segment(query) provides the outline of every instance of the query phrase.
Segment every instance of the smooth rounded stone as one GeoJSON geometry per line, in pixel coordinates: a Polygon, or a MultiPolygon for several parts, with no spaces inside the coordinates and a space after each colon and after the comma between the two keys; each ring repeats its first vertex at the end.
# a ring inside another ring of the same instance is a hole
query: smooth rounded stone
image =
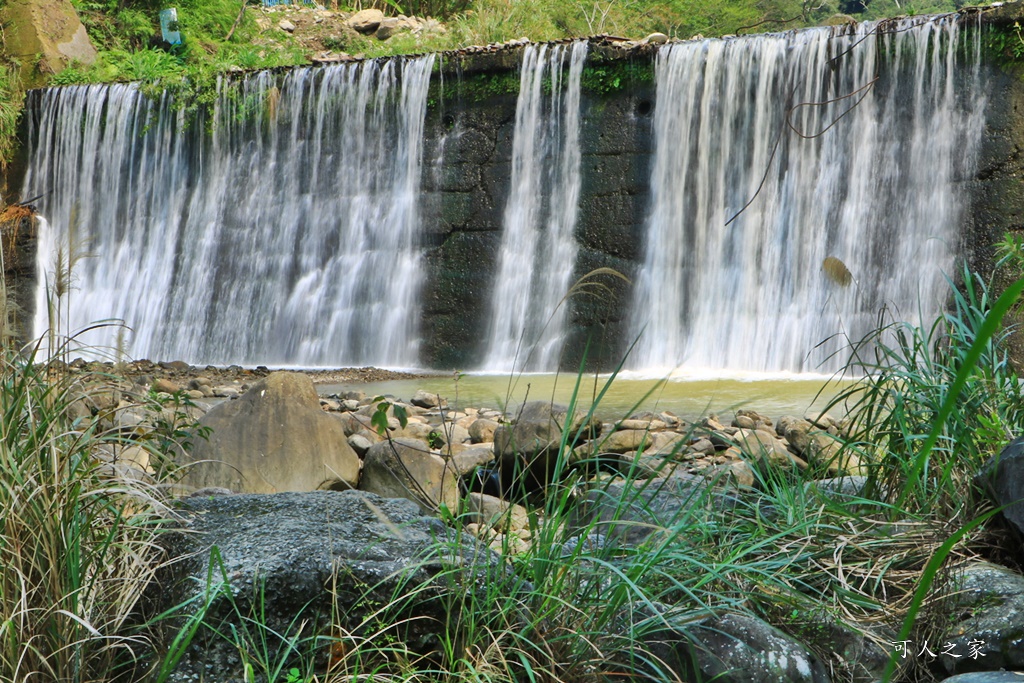
{"type": "Polygon", "coordinates": [[[501,425],[494,431],[495,455],[503,462],[511,465],[518,460],[527,463],[538,472],[547,472],[552,470],[552,461],[557,455],[564,427],[572,437],[581,434],[583,439],[597,435],[600,423],[595,420],[584,430],[585,415],[578,410],[570,417],[567,407],[546,401],[532,401],[523,405],[513,425],[501,425]]]}
{"type": "Polygon", "coordinates": [[[790,453],[785,443],[772,434],[765,431],[740,429],[732,436],[736,445],[743,453],[747,457],[758,463],[766,461],[771,464],[778,466],[790,466],[794,465],[802,469],[806,469],[808,463],[790,453]]]}
{"type": "Polygon", "coordinates": [[[357,411],[360,407],[360,403],[358,400],[350,399],[342,399],[340,403],[343,410],[351,412],[357,411]]]}
{"type": "Polygon", "coordinates": [[[402,437],[377,443],[365,455],[359,489],[390,498],[404,498],[414,501],[424,513],[435,513],[443,503],[451,510],[458,510],[458,473],[455,467],[440,456],[431,452],[423,442],[402,437]]]}
{"type": "Polygon", "coordinates": [[[478,418],[469,425],[468,430],[472,443],[478,443],[493,442],[495,430],[499,427],[499,423],[493,420],[485,418],[478,418]]]}
{"type": "Polygon", "coordinates": [[[333,414],[330,416],[338,420],[342,425],[347,437],[364,430],[376,432],[369,417],[360,415],[352,412],[333,414]]]}
{"type": "Polygon", "coordinates": [[[384,19],[384,15],[382,11],[378,9],[364,9],[356,13],[347,20],[346,25],[360,33],[367,34],[373,33],[377,30],[384,19]]]}
{"type": "Polygon", "coordinates": [[[481,493],[472,492],[465,499],[467,511],[471,520],[480,525],[499,530],[504,533],[525,530],[529,528],[529,518],[526,508],[517,504],[512,504],[497,497],[481,493]]]}
{"type": "Polygon", "coordinates": [[[669,38],[666,34],[659,32],[655,32],[648,35],[642,42],[648,44],[652,44],[659,45],[667,43],[669,38]]]}
{"type": "Polygon", "coordinates": [[[691,671],[695,668],[699,669],[702,679],[725,683],[831,683],[826,666],[798,641],[756,617],[737,613],[727,613],[674,627],[671,614],[665,614],[664,627],[644,636],[646,644],[656,658],[665,664],[682,680],[692,680],[691,671]]]}
{"type": "Polygon", "coordinates": [[[191,365],[184,361],[180,360],[164,362],[159,362],[159,366],[163,369],[181,373],[189,372],[193,369],[191,365]]]}
{"type": "Polygon", "coordinates": [[[597,441],[596,450],[613,453],[625,453],[629,451],[646,450],[652,443],[651,434],[644,429],[625,429],[612,432],[605,437],[597,441]]]}
{"type": "Polygon", "coordinates": [[[335,400],[321,397],[320,402],[321,407],[326,411],[333,412],[341,412],[341,405],[340,401],[335,400]]]}
{"type": "Polygon", "coordinates": [[[200,400],[205,398],[204,392],[200,390],[194,390],[190,389],[185,392],[185,395],[191,400],[200,400]]]}
{"type": "Polygon", "coordinates": [[[757,428],[757,424],[754,420],[747,416],[737,415],[731,425],[739,428],[753,430],[757,428]]]}
{"type": "Polygon", "coordinates": [[[1008,444],[998,455],[991,458],[984,464],[975,478],[976,482],[986,489],[997,505],[1004,506],[1001,515],[1020,536],[1024,538],[1024,437],[1019,437],[1008,444]]]}
{"type": "Polygon", "coordinates": [[[365,433],[357,433],[348,437],[347,441],[355,453],[360,457],[363,458],[375,442],[366,436],[365,433]]]}
{"type": "Polygon", "coordinates": [[[614,425],[614,430],[639,430],[646,431],[651,429],[651,420],[643,419],[631,419],[633,418],[620,421],[614,425]]]}
{"type": "Polygon", "coordinates": [[[756,480],[754,472],[749,463],[743,460],[736,460],[731,462],[716,465],[706,468],[700,472],[701,476],[719,484],[730,484],[740,488],[753,488],[756,480]]]}
{"type": "Polygon", "coordinates": [[[632,452],[619,455],[613,454],[599,454],[596,458],[603,462],[616,458],[618,471],[624,476],[639,479],[648,479],[671,476],[679,466],[678,462],[663,455],[649,452],[639,454],[632,452]]]}
{"type": "Polygon", "coordinates": [[[209,377],[203,376],[198,376],[190,380],[188,385],[190,389],[201,389],[204,387],[208,387],[212,386],[212,382],[209,377]]]}
{"type": "Polygon", "coordinates": [[[467,411],[463,411],[467,413],[465,416],[455,420],[455,424],[468,430],[471,425],[478,419],[474,414],[472,414],[467,411]]]}
{"type": "Polygon", "coordinates": [[[432,434],[437,434],[435,428],[426,423],[409,420],[405,427],[397,431],[395,436],[405,437],[419,440],[430,444],[432,434]]]}
{"type": "Polygon", "coordinates": [[[502,555],[520,555],[530,551],[530,542],[512,531],[504,534],[497,534],[494,538],[488,545],[491,550],[502,555]]]}
{"type": "Polygon", "coordinates": [[[654,432],[650,434],[650,443],[646,452],[650,454],[676,454],[686,449],[686,436],[675,432],[654,432]]]}
{"type": "Polygon", "coordinates": [[[214,388],[213,393],[214,397],[233,399],[239,397],[242,393],[238,387],[230,386],[223,386],[214,388]]]}
{"type": "Polygon", "coordinates": [[[975,562],[965,568],[957,583],[959,589],[952,598],[948,613],[954,615],[970,615],[952,624],[942,643],[952,644],[949,654],[939,653],[939,659],[947,673],[956,674],[979,670],[1012,669],[1024,669],[1024,578],[1021,574],[1002,566],[987,562],[975,562]]]}
{"type": "Polygon", "coordinates": [[[181,386],[177,383],[165,378],[159,378],[154,380],[151,386],[153,392],[158,393],[175,394],[182,390],[181,386]]]}
{"type": "Polygon", "coordinates": [[[145,409],[139,406],[117,410],[113,417],[113,426],[122,431],[139,434],[145,431],[145,427],[152,415],[145,409]]]}
{"type": "Polygon", "coordinates": [[[409,31],[418,27],[417,23],[409,20],[407,17],[385,17],[380,23],[375,32],[375,37],[379,40],[387,40],[394,35],[403,31],[409,31]]]}
{"type": "Polygon", "coordinates": [[[804,419],[809,422],[814,426],[820,429],[827,429],[836,425],[836,420],[832,415],[826,412],[820,412],[805,414],[804,419]]]}
{"type": "Polygon", "coordinates": [[[691,452],[709,455],[715,452],[715,445],[708,439],[702,437],[688,447],[691,452]]]}
{"type": "Polygon", "coordinates": [[[105,449],[95,454],[100,463],[100,471],[115,477],[143,481],[150,480],[155,471],[151,464],[151,453],[138,444],[126,447],[120,447],[113,451],[105,449]]]}
{"type": "Polygon", "coordinates": [[[456,454],[454,454],[450,461],[460,476],[466,476],[478,467],[490,464],[494,462],[494,457],[493,444],[486,444],[469,447],[456,454]]]}
{"type": "Polygon", "coordinates": [[[447,400],[439,397],[436,393],[429,392],[424,390],[417,390],[409,401],[412,405],[423,408],[437,408],[442,405],[447,406],[447,400]]]}
{"type": "Polygon", "coordinates": [[[444,423],[440,429],[440,436],[444,441],[446,446],[452,446],[458,444],[463,444],[471,440],[468,430],[454,423],[444,423]]]}
{"type": "Polygon", "coordinates": [[[290,21],[286,19],[283,19],[278,22],[278,28],[285,32],[290,33],[295,32],[296,28],[295,24],[290,21]]]}
{"type": "Polygon", "coordinates": [[[71,402],[66,409],[67,416],[73,421],[92,418],[93,413],[85,397],[81,397],[71,402]]]}
{"type": "Polygon", "coordinates": [[[624,480],[619,478],[598,484],[588,491],[583,504],[579,506],[571,523],[571,529],[594,529],[608,539],[627,545],[638,544],[657,532],[669,529],[694,507],[724,508],[735,504],[729,496],[712,488],[709,482],[702,477],[675,471],[672,475],[639,481],[624,480]]]}
{"type": "Polygon", "coordinates": [[[213,408],[199,420],[199,429],[210,429],[207,439],[194,439],[190,459],[195,463],[188,470],[181,483],[198,488],[216,486],[252,493],[269,493],[285,491],[311,491],[319,488],[355,486],[359,478],[360,460],[348,443],[344,428],[337,418],[321,410],[317,393],[309,377],[300,373],[275,371],[236,400],[223,402],[213,408]]]}
{"type": "Polygon", "coordinates": [[[367,396],[364,392],[356,390],[355,391],[349,390],[351,391],[344,391],[338,394],[338,397],[343,400],[352,400],[361,403],[367,400],[367,396]]]}

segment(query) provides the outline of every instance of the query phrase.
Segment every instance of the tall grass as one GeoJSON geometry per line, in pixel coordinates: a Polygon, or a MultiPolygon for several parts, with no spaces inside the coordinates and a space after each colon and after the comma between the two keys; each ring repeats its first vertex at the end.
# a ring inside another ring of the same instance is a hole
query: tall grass
{"type": "Polygon", "coordinates": [[[153,574],[159,553],[153,538],[167,512],[157,485],[121,457],[127,444],[115,430],[100,431],[98,421],[74,417],[73,405],[91,392],[86,383],[98,378],[68,375],[64,364],[6,351],[0,359],[0,568],[0,682],[118,680],[146,650],[146,640],[133,634],[133,611],[153,574]]]}
{"type": "Polygon", "coordinates": [[[881,323],[876,331],[853,349],[852,369],[864,372],[864,379],[838,394],[830,406],[848,412],[852,423],[847,449],[855,450],[863,461],[870,463],[875,487],[882,498],[896,504],[897,510],[914,509],[955,516],[971,498],[971,481],[982,464],[1024,428],[1024,390],[1008,356],[1007,344],[1013,329],[1000,324],[1012,300],[994,301],[983,279],[965,270],[960,288],[951,285],[953,307],[927,328],[904,322],[881,323]]]}

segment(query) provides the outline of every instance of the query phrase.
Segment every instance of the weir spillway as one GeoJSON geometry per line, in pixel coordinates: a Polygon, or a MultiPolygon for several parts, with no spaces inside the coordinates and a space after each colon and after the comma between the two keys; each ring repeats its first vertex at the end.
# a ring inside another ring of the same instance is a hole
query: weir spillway
{"type": "MultiPolygon", "coordinates": [[[[256,73],[220,83],[214,103],[190,119],[168,94],[153,100],[131,84],[53,88],[30,93],[22,197],[44,195],[35,203],[52,231],[40,244],[41,288],[54,281],[54,254],[77,254],[63,327],[71,331],[101,320],[123,320],[131,332],[122,340],[116,328],[93,329],[82,340],[95,347],[123,346],[135,358],[182,359],[194,364],[329,366],[366,365],[497,370],[574,368],[586,347],[592,363],[614,366],[636,339],[625,367],[653,373],[679,368],[773,372],[831,372],[843,364],[842,345],[870,331],[883,307],[906,319],[928,319],[941,311],[972,209],[971,183],[977,175],[992,87],[978,35],[954,16],[671,44],[612,60],[584,42],[520,48],[516,70],[464,71],[437,55],[256,73]],[[607,269],[580,288],[572,284],[597,269],[607,269]]],[[[37,334],[48,324],[45,303],[36,310],[37,334]]]]}

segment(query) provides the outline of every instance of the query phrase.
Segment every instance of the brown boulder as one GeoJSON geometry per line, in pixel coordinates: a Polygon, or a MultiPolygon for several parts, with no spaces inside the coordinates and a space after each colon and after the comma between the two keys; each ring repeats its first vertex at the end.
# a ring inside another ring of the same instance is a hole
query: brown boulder
{"type": "Polygon", "coordinates": [[[195,438],[191,458],[194,462],[182,483],[200,488],[212,486],[250,493],[267,493],[353,487],[358,483],[360,461],[348,443],[342,421],[322,411],[316,391],[309,377],[300,373],[274,372],[237,399],[223,402],[212,409],[199,421],[199,427],[209,429],[208,439],[195,438]]]}

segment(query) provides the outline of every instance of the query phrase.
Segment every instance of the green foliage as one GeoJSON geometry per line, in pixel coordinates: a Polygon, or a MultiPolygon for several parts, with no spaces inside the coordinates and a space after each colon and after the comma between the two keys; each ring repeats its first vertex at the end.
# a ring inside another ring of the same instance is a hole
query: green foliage
{"type": "Polygon", "coordinates": [[[156,567],[160,552],[153,540],[166,516],[159,484],[144,474],[144,467],[128,449],[137,446],[147,450],[151,445],[127,440],[117,429],[102,429],[102,417],[88,420],[75,416],[74,405],[89,398],[91,383],[105,378],[68,374],[60,362],[30,355],[22,357],[7,353],[0,361],[0,567],[0,681],[22,681],[40,678],[73,682],[108,680],[130,661],[133,644],[131,615],[156,567]]]}
{"type": "Polygon", "coordinates": [[[623,91],[628,88],[635,87],[639,84],[653,84],[654,78],[653,66],[648,63],[640,63],[629,61],[604,62],[588,63],[583,70],[581,77],[581,86],[584,91],[603,96],[623,91]]]}
{"type": "Polygon", "coordinates": [[[406,408],[403,405],[394,403],[382,396],[372,399],[378,405],[371,417],[371,425],[382,437],[388,434],[388,416],[389,410],[403,429],[408,425],[408,417],[406,408]]]}
{"type": "Polygon", "coordinates": [[[24,94],[21,87],[17,65],[0,65],[0,171],[6,170],[7,165],[13,159],[17,145],[18,128],[24,105],[24,94]]]}
{"type": "Polygon", "coordinates": [[[1005,312],[995,308],[987,286],[978,276],[964,270],[962,287],[953,289],[953,309],[927,328],[903,322],[886,323],[854,348],[851,363],[866,376],[855,386],[840,393],[832,405],[846,408],[855,427],[848,449],[855,449],[861,460],[872,463],[878,491],[901,507],[910,503],[916,509],[958,513],[967,501],[964,494],[982,462],[1005,443],[1009,436],[1024,430],[1024,390],[1005,352],[1010,329],[991,329],[993,317],[998,324],[1005,312]]]}
{"type": "Polygon", "coordinates": [[[1014,22],[1013,27],[997,25],[988,26],[985,30],[983,44],[988,57],[996,63],[1005,67],[1019,64],[1024,57],[1024,36],[1019,22],[1014,22]]]}

